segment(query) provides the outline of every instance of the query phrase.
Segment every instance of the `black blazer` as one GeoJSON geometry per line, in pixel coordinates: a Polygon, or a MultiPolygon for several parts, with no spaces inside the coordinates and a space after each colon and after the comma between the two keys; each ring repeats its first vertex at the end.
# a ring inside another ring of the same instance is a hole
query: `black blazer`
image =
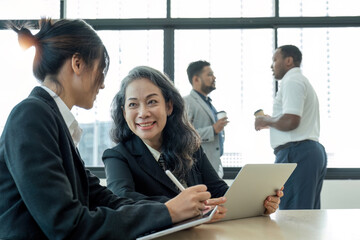
{"type": "MultiPolygon", "coordinates": [[[[135,200],[144,199],[165,202],[171,198],[175,197],[179,191],[165,173],[154,158],[151,153],[141,139],[134,134],[128,141],[119,144],[112,149],[108,149],[104,152],[103,157],[107,179],[107,187],[118,196],[131,198],[135,200]]],[[[196,161],[191,170],[186,181],[188,186],[200,184],[205,184],[212,196],[214,198],[223,196],[228,188],[227,184],[223,180],[219,178],[202,149],[201,147],[194,155],[196,161]]]]}
{"type": "Polygon", "coordinates": [[[139,235],[154,229],[162,228],[171,225],[171,218],[165,205],[157,202],[142,201],[136,202],[129,199],[119,198],[106,188],[99,184],[99,179],[86,170],[79,154],[74,145],[67,127],[53,98],[41,87],[35,87],[29,97],[16,106],[10,114],[0,140],[0,239],[134,239],[139,235]]]}

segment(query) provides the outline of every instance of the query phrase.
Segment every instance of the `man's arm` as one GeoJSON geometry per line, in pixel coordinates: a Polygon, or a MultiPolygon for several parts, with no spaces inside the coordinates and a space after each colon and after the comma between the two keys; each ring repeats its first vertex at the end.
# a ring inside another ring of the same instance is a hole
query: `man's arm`
{"type": "Polygon", "coordinates": [[[284,114],[278,117],[262,116],[256,118],[255,123],[255,129],[258,131],[265,128],[272,127],[278,130],[283,131],[290,131],[295,129],[299,126],[301,118],[300,116],[292,114],[284,114]]]}

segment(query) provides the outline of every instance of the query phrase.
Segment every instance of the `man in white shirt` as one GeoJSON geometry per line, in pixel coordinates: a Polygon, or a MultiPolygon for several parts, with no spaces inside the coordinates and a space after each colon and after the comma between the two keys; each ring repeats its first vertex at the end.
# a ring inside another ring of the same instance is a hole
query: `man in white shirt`
{"type": "Polygon", "coordinates": [[[296,46],[290,45],[285,45],[278,48],[273,55],[273,62],[271,66],[275,80],[281,80],[280,88],[274,100],[273,109],[273,118],[267,115],[257,117],[255,121],[255,129],[259,130],[270,127],[270,141],[276,156],[276,163],[297,163],[297,167],[285,185],[284,192],[284,196],[281,200],[280,209],[320,209],[320,193],[322,188],[322,184],[326,173],[327,157],[324,147],[319,142],[320,125],[319,104],[316,93],[307,78],[301,72],[300,67],[302,56],[300,51],[296,46]]]}

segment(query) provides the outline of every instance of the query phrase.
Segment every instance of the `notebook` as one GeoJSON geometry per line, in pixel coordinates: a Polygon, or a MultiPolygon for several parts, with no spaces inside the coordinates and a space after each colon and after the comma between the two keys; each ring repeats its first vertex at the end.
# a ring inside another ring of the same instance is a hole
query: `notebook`
{"type": "Polygon", "coordinates": [[[224,205],[228,210],[225,217],[222,221],[256,216],[263,215],[265,210],[263,204],[266,197],[270,195],[275,195],[276,191],[282,187],[290,176],[296,167],[297,163],[276,163],[274,164],[248,164],[244,165],[225,194],[227,201],[224,205]]]}
{"type": "Polygon", "coordinates": [[[169,234],[175,232],[192,227],[194,227],[206,222],[210,221],[212,218],[217,209],[217,207],[215,207],[215,208],[207,212],[200,216],[183,221],[179,223],[175,224],[171,227],[166,229],[155,232],[153,232],[147,235],[137,238],[137,240],[145,240],[152,239],[169,234]]]}

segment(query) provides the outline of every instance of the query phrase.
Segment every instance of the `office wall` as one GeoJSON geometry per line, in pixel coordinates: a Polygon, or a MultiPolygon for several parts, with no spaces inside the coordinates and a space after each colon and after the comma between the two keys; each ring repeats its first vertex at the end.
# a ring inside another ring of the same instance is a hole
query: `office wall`
{"type": "Polygon", "coordinates": [[[324,209],[347,209],[360,208],[360,180],[325,180],[324,183],[321,195],[321,207],[324,209]]]}

